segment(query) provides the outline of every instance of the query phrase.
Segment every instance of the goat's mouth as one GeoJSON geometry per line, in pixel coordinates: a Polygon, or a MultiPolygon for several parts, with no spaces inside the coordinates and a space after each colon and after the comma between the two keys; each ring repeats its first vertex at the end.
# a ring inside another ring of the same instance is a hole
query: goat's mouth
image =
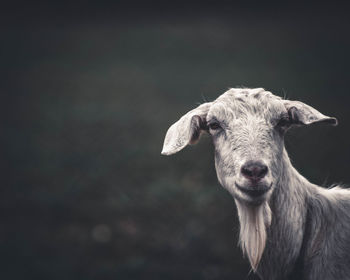
{"type": "Polygon", "coordinates": [[[268,185],[263,184],[259,184],[246,186],[242,186],[235,182],[235,186],[243,193],[253,198],[259,198],[265,194],[271,189],[272,185],[272,183],[268,185]]]}

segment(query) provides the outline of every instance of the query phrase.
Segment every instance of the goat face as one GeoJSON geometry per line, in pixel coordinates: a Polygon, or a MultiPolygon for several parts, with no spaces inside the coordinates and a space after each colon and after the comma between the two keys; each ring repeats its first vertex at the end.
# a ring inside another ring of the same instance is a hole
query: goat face
{"type": "Polygon", "coordinates": [[[206,103],[189,112],[169,128],[165,140],[162,154],[168,155],[178,152],[188,144],[193,144],[198,140],[202,131],[209,132],[212,137],[215,148],[215,164],[219,182],[239,201],[255,205],[259,205],[268,200],[281,175],[280,171],[281,160],[284,147],[284,133],[290,126],[301,125],[307,125],[317,122],[328,122],[333,124],[337,123],[336,119],[325,116],[313,108],[301,102],[284,100],[261,88],[253,89],[244,89],[240,88],[229,90],[212,102],[206,103]]]}
{"type": "Polygon", "coordinates": [[[213,102],[206,117],[208,131],[212,137],[215,148],[215,164],[218,178],[220,183],[238,200],[253,204],[260,204],[266,200],[272,192],[276,178],[279,178],[278,168],[283,150],[283,129],[279,124],[280,116],[287,113],[287,111],[279,98],[265,92],[261,89],[253,90],[241,90],[230,90],[213,102]]]}

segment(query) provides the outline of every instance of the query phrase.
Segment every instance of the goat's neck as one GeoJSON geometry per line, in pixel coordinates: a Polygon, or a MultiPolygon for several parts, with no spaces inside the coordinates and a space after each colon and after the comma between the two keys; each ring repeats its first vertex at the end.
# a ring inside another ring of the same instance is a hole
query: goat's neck
{"type": "Polygon", "coordinates": [[[300,253],[303,240],[304,231],[306,216],[306,200],[308,190],[311,184],[301,175],[298,173],[291,163],[286,150],[283,153],[281,167],[281,175],[269,202],[272,217],[271,224],[267,229],[267,241],[265,250],[258,269],[259,274],[262,274],[263,279],[285,279],[287,275],[291,272],[300,253]]]}

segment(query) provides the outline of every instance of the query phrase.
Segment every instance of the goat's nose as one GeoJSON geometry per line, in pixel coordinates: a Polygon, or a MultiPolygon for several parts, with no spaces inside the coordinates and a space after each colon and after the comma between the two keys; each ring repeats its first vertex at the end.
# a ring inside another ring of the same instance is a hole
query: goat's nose
{"type": "Polygon", "coordinates": [[[243,165],[241,169],[241,174],[242,172],[243,176],[252,181],[257,182],[263,178],[264,178],[268,171],[268,167],[261,162],[259,161],[249,161],[243,165]]]}

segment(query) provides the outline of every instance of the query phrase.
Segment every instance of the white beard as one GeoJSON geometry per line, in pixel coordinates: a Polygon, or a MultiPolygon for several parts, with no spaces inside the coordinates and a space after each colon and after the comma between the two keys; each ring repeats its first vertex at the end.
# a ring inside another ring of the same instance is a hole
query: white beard
{"type": "Polygon", "coordinates": [[[271,224],[271,210],[267,202],[265,202],[261,205],[257,206],[253,206],[240,202],[236,200],[236,204],[237,206],[240,223],[240,242],[243,252],[248,258],[252,267],[253,271],[256,271],[262,256],[265,248],[267,235],[266,230],[271,224]]]}

